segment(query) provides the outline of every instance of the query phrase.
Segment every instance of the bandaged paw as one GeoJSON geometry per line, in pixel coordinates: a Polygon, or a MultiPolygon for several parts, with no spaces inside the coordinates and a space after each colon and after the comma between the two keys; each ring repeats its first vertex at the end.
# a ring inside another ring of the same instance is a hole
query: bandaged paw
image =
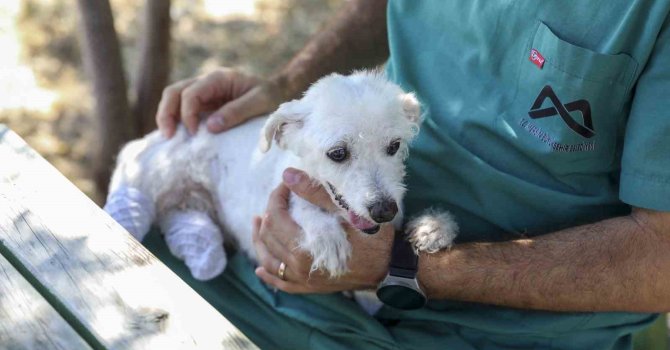
{"type": "Polygon", "coordinates": [[[123,227],[135,238],[140,242],[149,230],[153,221],[155,211],[153,202],[140,191],[132,187],[121,187],[109,193],[106,203],[103,209],[118,223],[123,227]]]}
{"type": "Polygon", "coordinates": [[[222,273],[225,268],[227,260],[223,244],[223,237],[219,228],[206,213],[193,210],[185,210],[183,211],[171,211],[159,220],[160,227],[165,236],[166,243],[172,254],[185,262],[194,278],[201,280],[209,280],[222,273]]]}

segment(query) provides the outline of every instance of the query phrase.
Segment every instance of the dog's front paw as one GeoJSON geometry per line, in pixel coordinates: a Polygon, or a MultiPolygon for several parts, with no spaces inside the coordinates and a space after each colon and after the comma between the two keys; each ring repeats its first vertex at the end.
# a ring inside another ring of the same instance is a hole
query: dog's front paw
{"type": "Polygon", "coordinates": [[[345,233],[340,226],[337,220],[333,220],[327,225],[321,225],[320,229],[316,227],[304,228],[304,239],[299,246],[311,255],[313,260],[310,272],[321,270],[326,272],[333,278],[343,275],[348,271],[348,261],[351,255],[351,246],[347,239],[345,233]]]}
{"type": "Polygon", "coordinates": [[[405,231],[410,242],[416,251],[422,251],[430,253],[434,253],[442,249],[450,248],[458,232],[458,226],[450,213],[446,212],[440,212],[431,210],[413,219],[408,223],[405,231]]]}

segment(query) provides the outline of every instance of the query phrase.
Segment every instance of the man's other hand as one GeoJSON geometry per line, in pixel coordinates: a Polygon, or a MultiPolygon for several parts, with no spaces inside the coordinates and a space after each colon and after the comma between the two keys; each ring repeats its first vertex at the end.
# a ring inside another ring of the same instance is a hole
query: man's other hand
{"type": "Polygon", "coordinates": [[[182,122],[190,133],[194,134],[197,130],[201,117],[208,114],[207,119],[207,129],[211,132],[217,133],[229,129],[254,117],[271,112],[282,102],[280,88],[276,83],[259,79],[229,68],[222,68],[206,75],[177,82],[165,88],[157,112],[156,119],[158,127],[167,138],[174,136],[178,122],[182,122]]]}

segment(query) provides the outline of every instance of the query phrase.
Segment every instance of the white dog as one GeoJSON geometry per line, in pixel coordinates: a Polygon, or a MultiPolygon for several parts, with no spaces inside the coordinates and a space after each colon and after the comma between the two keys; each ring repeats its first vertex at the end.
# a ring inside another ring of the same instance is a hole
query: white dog
{"type": "MultiPolygon", "coordinates": [[[[191,137],[182,125],[173,138],[167,139],[155,132],[128,144],[122,151],[112,179],[106,210],[140,241],[156,218],[172,253],[185,261],[195,278],[206,280],[220,274],[227,263],[222,241],[232,238],[243,252],[255,260],[251,227],[252,217],[264,211],[270,192],[280,183],[282,171],[288,167],[301,169],[326,188],[341,210],[336,214],[328,213],[297,196],[290,198],[290,214],[304,231],[298,245],[313,256],[312,270],[323,269],[335,277],[346,272],[351,249],[341,225],[342,219],[366,234],[376,234],[381,223],[402,221],[399,206],[404,194],[404,160],[407,155],[407,145],[418,132],[420,109],[417,99],[377,73],[360,72],[347,76],[334,74],[317,81],[301,99],[285,103],[267,118],[259,118],[217,135],[208,133],[202,124],[196,135],[191,137]],[[260,146],[256,147],[260,132],[260,146]],[[278,147],[272,148],[273,139],[278,147]]],[[[450,246],[458,227],[447,213],[417,218],[410,226],[411,240],[417,250],[432,252],[450,246]]]]}

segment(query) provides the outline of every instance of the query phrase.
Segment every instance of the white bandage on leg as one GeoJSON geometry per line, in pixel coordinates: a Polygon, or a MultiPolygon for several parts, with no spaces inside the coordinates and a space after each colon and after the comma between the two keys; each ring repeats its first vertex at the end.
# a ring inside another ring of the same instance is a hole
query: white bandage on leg
{"type": "Polygon", "coordinates": [[[103,209],[117,222],[129,232],[135,238],[140,242],[149,230],[154,219],[155,211],[153,202],[138,189],[131,187],[120,187],[109,194],[105,205],[103,209]]]}
{"type": "Polygon", "coordinates": [[[159,220],[159,224],[171,253],[184,261],[189,268],[194,278],[205,281],[213,278],[222,273],[226,265],[227,261],[223,244],[223,236],[219,228],[212,220],[208,214],[193,210],[173,210],[159,220]]]}

